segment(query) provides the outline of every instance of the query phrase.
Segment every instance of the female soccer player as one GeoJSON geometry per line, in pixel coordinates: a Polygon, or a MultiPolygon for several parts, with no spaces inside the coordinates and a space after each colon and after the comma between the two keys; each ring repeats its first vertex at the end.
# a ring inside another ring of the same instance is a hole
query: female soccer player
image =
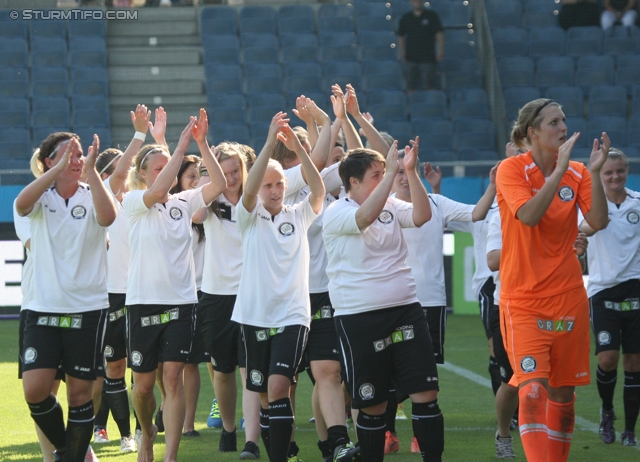
{"type": "Polygon", "coordinates": [[[232,320],[241,323],[247,358],[247,388],[260,393],[263,416],[268,411],[268,433],[263,431],[263,438],[271,462],[286,462],[294,418],[288,391],[304,350],[310,319],[310,309],[308,293],[309,255],[306,231],[321,210],[325,192],[321,176],[289,125],[285,113],[279,112],[272,119],[267,140],[249,175],[238,208],[238,228],[242,239],[244,264],[232,320]],[[270,158],[277,138],[300,157],[303,172],[311,192],[308,199],[293,206],[283,205],[287,183],[282,166],[270,158]]]}
{"type": "Polygon", "coordinates": [[[568,138],[564,115],[559,105],[551,99],[537,99],[521,107],[510,138],[519,147],[531,147],[526,153],[504,160],[499,167],[497,178],[497,194],[502,224],[503,246],[500,263],[502,288],[500,296],[501,326],[505,345],[514,373],[512,382],[519,387],[519,416],[520,434],[528,460],[547,460],[548,455],[559,461],[567,460],[574,426],[574,387],[589,384],[588,331],[588,302],[583,284],[581,267],[576,258],[573,244],[577,235],[577,207],[581,209],[588,224],[597,231],[607,226],[607,205],[601,181],[591,181],[591,174],[598,176],[609,151],[609,137],[603,132],[601,144],[594,139],[589,170],[581,163],[570,161],[570,155],[579,133],[568,138]]]}
{"type": "Polygon", "coordinates": [[[27,316],[22,349],[24,394],[34,420],[56,449],[57,456],[70,461],[83,461],[92,435],[94,413],[92,397],[92,386],[102,359],[103,338],[108,305],[106,270],[106,228],[116,219],[115,207],[94,166],[100,146],[96,135],[87,157],[83,158],[78,136],[72,133],[58,132],[50,135],[40,145],[38,158],[44,173],[21,191],[16,200],[16,209],[20,216],[28,216],[31,224],[31,255],[33,259],[32,294],[25,309],[30,310],[27,316]],[[67,376],[68,419],[66,432],[61,407],[52,391],[57,370],[60,363],[67,376]],[[79,182],[85,164],[88,185],[79,182]]]}
{"type": "Polygon", "coordinates": [[[135,386],[132,393],[134,405],[143,433],[138,455],[139,462],[147,462],[153,460],[153,443],[158,429],[151,422],[156,403],[153,391],[159,354],[164,362],[163,381],[167,395],[164,420],[166,448],[165,461],[176,461],[185,413],[185,402],[183,386],[183,369],[191,349],[195,317],[194,308],[197,301],[194,264],[191,249],[191,216],[216,198],[225,189],[225,180],[218,164],[209,151],[203,159],[211,176],[211,182],[199,189],[170,195],[169,191],[174,184],[192,133],[196,136],[207,126],[193,116],[181,135],[173,156],[169,156],[164,145],[151,145],[143,147],[136,156],[134,166],[130,169],[127,182],[130,191],[126,196],[123,203],[129,226],[130,263],[126,302],[129,331],[129,359],[134,375],[135,386]]]}
{"type": "Polygon", "coordinates": [[[596,343],[596,353],[598,357],[597,380],[598,391],[602,400],[600,436],[605,443],[613,443],[615,439],[613,398],[617,380],[617,369],[620,358],[620,346],[622,346],[622,359],[624,374],[624,385],[623,400],[625,416],[625,429],[620,438],[623,446],[637,446],[635,428],[640,407],[640,194],[625,187],[628,173],[628,160],[621,150],[611,148],[600,173],[607,200],[609,223],[606,229],[595,233],[586,222],[581,222],[581,228],[589,237],[588,265],[589,269],[589,280],[587,291],[590,301],[592,326],[596,343]]]}

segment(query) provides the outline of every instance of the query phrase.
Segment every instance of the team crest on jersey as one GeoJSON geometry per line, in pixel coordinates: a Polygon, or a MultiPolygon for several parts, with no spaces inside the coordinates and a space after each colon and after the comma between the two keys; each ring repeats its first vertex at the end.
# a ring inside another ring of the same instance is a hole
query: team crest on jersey
{"type": "Polygon", "coordinates": [[[597,336],[599,345],[603,346],[604,345],[609,345],[611,342],[611,336],[609,332],[605,331],[600,331],[597,336]]]}
{"type": "Polygon", "coordinates": [[[293,224],[288,222],[284,222],[286,223],[282,223],[278,228],[279,233],[284,236],[289,236],[295,233],[295,228],[293,224]]]}
{"type": "Polygon", "coordinates": [[[143,359],[143,355],[138,351],[133,351],[131,354],[131,362],[133,366],[140,366],[142,363],[143,359]]]}
{"type": "Polygon", "coordinates": [[[633,224],[637,224],[640,220],[640,216],[637,212],[633,211],[630,211],[627,215],[627,219],[629,223],[633,224]]]}
{"type": "Polygon", "coordinates": [[[34,363],[37,357],[37,352],[34,347],[30,347],[25,350],[24,355],[24,359],[23,357],[24,364],[29,364],[34,363]]]}
{"type": "Polygon", "coordinates": [[[388,210],[384,209],[380,214],[378,218],[379,221],[384,224],[387,224],[392,222],[394,217],[392,213],[388,210]]]}
{"type": "Polygon", "coordinates": [[[105,358],[112,358],[114,354],[114,350],[111,346],[107,345],[106,345],[104,350],[104,354],[105,358]]]}
{"type": "Polygon", "coordinates": [[[535,359],[533,357],[529,356],[525,356],[521,361],[521,367],[523,371],[523,372],[528,373],[533,372],[535,371],[537,367],[537,363],[535,359]]]}
{"type": "Polygon", "coordinates": [[[369,400],[373,399],[375,394],[375,390],[374,386],[370,383],[365,383],[360,386],[359,390],[359,394],[362,400],[369,400]]]}
{"type": "Polygon", "coordinates": [[[177,221],[181,219],[182,219],[183,215],[181,210],[179,208],[175,207],[171,207],[169,213],[172,219],[176,220],[177,221]]]}
{"type": "Polygon", "coordinates": [[[81,205],[76,205],[78,206],[73,207],[71,211],[71,215],[73,219],[84,219],[86,215],[86,209],[85,207],[81,205]]]}
{"type": "Polygon", "coordinates": [[[250,378],[253,385],[256,386],[262,386],[264,380],[264,376],[263,375],[260,371],[256,370],[252,370],[250,374],[250,378]]]}
{"type": "Polygon", "coordinates": [[[568,186],[562,186],[558,191],[558,195],[562,202],[568,202],[572,200],[573,200],[575,194],[573,190],[568,186]]]}

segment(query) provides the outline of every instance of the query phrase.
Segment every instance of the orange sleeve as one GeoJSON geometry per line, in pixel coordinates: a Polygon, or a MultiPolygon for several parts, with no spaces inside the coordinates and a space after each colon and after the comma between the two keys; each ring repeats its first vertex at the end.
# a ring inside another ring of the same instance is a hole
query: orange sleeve
{"type": "Polygon", "coordinates": [[[578,188],[577,195],[577,203],[584,217],[591,208],[592,190],[592,181],[590,172],[588,168],[583,164],[575,162],[582,167],[580,174],[583,175],[578,188]]]}
{"type": "Polygon", "coordinates": [[[533,193],[524,173],[524,169],[517,157],[513,157],[502,162],[498,169],[496,180],[496,185],[513,216],[517,218],[516,214],[519,209],[533,197],[533,193]]]}

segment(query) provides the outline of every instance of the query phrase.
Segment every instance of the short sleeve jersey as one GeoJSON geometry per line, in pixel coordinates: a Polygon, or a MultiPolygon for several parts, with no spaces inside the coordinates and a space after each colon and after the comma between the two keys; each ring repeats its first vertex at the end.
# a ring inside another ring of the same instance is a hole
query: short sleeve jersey
{"type": "Polygon", "coordinates": [[[292,205],[284,205],[281,211],[273,217],[258,200],[251,213],[244,206],[241,199],[237,205],[238,228],[242,241],[244,263],[232,319],[238,323],[261,327],[274,328],[292,325],[310,326],[309,276],[309,247],[306,232],[316,216],[308,200],[292,205]]]}
{"type": "Polygon", "coordinates": [[[584,215],[591,209],[591,176],[588,170],[582,163],[571,161],[546,212],[536,226],[530,227],[521,222],[516,215],[519,209],[533,197],[544,185],[546,180],[528,152],[506,159],[500,165],[497,177],[497,195],[502,225],[503,245],[500,264],[502,285],[501,298],[518,298],[537,299],[553,296],[583,285],[581,268],[573,245],[577,236],[578,206],[584,215]]]}
{"type": "Polygon", "coordinates": [[[23,308],[41,312],[66,313],[77,313],[102,309],[109,307],[107,288],[107,229],[99,225],[96,218],[92,196],[88,185],[80,183],[74,195],[67,200],[63,199],[52,186],[38,199],[28,217],[31,225],[31,249],[30,256],[33,260],[32,295],[26,305],[23,301],[23,308]]]}
{"type": "Polygon", "coordinates": [[[460,221],[471,222],[474,205],[463,204],[452,200],[438,194],[430,194],[432,216],[430,220],[418,228],[403,228],[402,232],[408,248],[408,253],[406,263],[410,268],[416,284],[417,296],[422,306],[446,306],[446,301],[443,250],[443,236],[445,227],[452,221],[460,221]]]}
{"type": "Polygon", "coordinates": [[[603,290],[614,286],[627,280],[640,278],[640,193],[626,189],[627,195],[624,201],[619,206],[607,200],[609,220],[608,226],[588,238],[589,244],[587,253],[589,272],[589,281],[587,289],[588,296],[590,297],[603,290]]]}
{"type": "Polygon", "coordinates": [[[204,222],[204,226],[206,238],[205,243],[205,255],[202,287],[202,291],[208,294],[223,295],[234,295],[238,294],[238,288],[242,272],[243,262],[242,243],[238,229],[237,218],[237,207],[226,199],[224,195],[220,195],[216,200],[217,212],[208,211],[208,215],[204,222]]]}
{"type": "Polygon", "coordinates": [[[110,183],[110,177],[104,183],[108,192],[112,194],[116,209],[116,219],[108,229],[109,241],[109,248],[107,253],[108,267],[107,285],[109,293],[124,294],[127,292],[127,287],[129,264],[129,247],[127,223],[123,206],[116,198],[110,183]]]}
{"type": "Polygon", "coordinates": [[[194,260],[194,264],[196,281],[196,287],[197,291],[201,290],[202,283],[203,279],[203,274],[205,255],[206,240],[204,239],[201,240],[198,232],[192,229],[192,251],[194,260]]]}
{"type": "Polygon", "coordinates": [[[148,208],[143,201],[144,190],[130,191],[123,200],[123,204],[129,227],[130,261],[126,304],[173,305],[197,303],[194,257],[191,247],[192,243],[191,216],[205,206],[201,189],[190,190],[171,195],[166,203],[157,203],[148,208]]]}
{"type": "Polygon", "coordinates": [[[405,38],[405,50],[406,60],[410,62],[427,63],[436,63],[435,45],[436,41],[436,34],[443,31],[443,27],[440,19],[437,13],[430,9],[424,9],[420,16],[415,16],[412,10],[406,13],[400,18],[398,35],[405,38]]]}
{"type": "Polygon", "coordinates": [[[26,248],[26,244],[31,238],[30,220],[29,220],[28,216],[21,216],[18,214],[14,199],[13,206],[13,217],[16,234],[25,248],[27,257],[22,269],[21,290],[23,298],[21,306],[21,310],[31,303],[29,299],[31,292],[33,272],[33,260],[30,256],[30,251],[26,248]]]}
{"type": "MultiPolygon", "coordinates": [[[[502,235],[500,215],[496,212],[491,219],[486,240],[486,255],[493,251],[502,249],[502,235]]],[[[494,304],[499,306],[500,292],[500,271],[493,272],[493,277],[495,285],[494,298],[494,304]]]]}
{"type": "Polygon", "coordinates": [[[413,205],[389,196],[377,220],[361,231],[356,223],[356,212],[360,206],[350,198],[344,198],[335,202],[328,207],[323,218],[323,237],[328,257],[327,272],[329,279],[329,294],[336,316],[353,314],[404,305],[417,302],[415,281],[406,262],[408,250],[401,228],[415,227],[413,220],[413,205]]]}

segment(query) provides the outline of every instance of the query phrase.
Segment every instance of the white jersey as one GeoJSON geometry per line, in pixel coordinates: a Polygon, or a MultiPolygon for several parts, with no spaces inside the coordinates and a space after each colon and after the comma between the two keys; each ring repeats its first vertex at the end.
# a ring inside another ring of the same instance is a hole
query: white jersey
{"type": "Polygon", "coordinates": [[[423,307],[446,306],[446,299],[443,248],[443,236],[445,228],[451,221],[466,222],[471,222],[474,205],[463,204],[452,200],[438,194],[430,194],[432,216],[430,220],[418,228],[403,228],[402,230],[408,249],[407,264],[411,269],[416,285],[418,299],[423,307]]]}
{"type": "Polygon", "coordinates": [[[98,224],[92,197],[88,184],[79,183],[78,188],[73,196],[67,200],[63,199],[52,186],[35,203],[33,209],[28,215],[31,227],[30,257],[33,261],[33,276],[29,285],[32,296],[23,304],[23,308],[40,312],[63,313],[78,313],[108,308],[107,277],[107,258],[106,229],[98,224]]]}
{"type": "Polygon", "coordinates": [[[33,302],[30,300],[32,287],[33,269],[33,260],[30,256],[30,250],[26,248],[26,244],[31,238],[30,220],[29,220],[28,216],[21,216],[18,214],[14,199],[13,206],[13,214],[14,226],[16,233],[26,250],[27,257],[22,269],[21,288],[23,299],[20,310],[25,309],[25,304],[29,304],[33,302]]]}
{"type": "Polygon", "coordinates": [[[148,209],[143,200],[144,190],[131,191],[124,197],[123,204],[129,227],[130,261],[126,302],[128,306],[138,304],[165,305],[179,305],[197,303],[194,257],[191,249],[192,235],[191,218],[198,210],[206,206],[201,189],[184,191],[174,195],[169,195],[169,200],[165,204],[157,203],[148,209]]]}
{"type": "Polygon", "coordinates": [[[589,273],[587,292],[590,297],[603,290],[614,286],[628,280],[640,278],[640,193],[626,188],[627,195],[624,201],[619,206],[607,200],[609,221],[608,226],[588,238],[589,242],[587,254],[589,273]]]}
{"type": "Polygon", "coordinates": [[[237,295],[243,264],[242,243],[238,229],[237,218],[237,207],[228,201],[224,195],[220,195],[216,200],[219,211],[219,216],[210,210],[207,211],[208,215],[204,222],[204,226],[206,238],[202,291],[208,294],[225,295],[237,295]]]}
{"type": "Polygon", "coordinates": [[[313,220],[317,217],[307,200],[292,206],[284,205],[281,211],[275,216],[270,215],[258,199],[253,212],[246,211],[241,199],[237,206],[238,227],[242,241],[244,262],[237,298],[231,320],[242,324],[271,328],[292,325],[310,326],[309,273],[309,249],[306,233],[313,220]]]}
{"type": "Polygon", "coordinates": [[[283,171],[287,182],[287,187],[285,191],[284,205],[293,205],[300,202],[308,192],[301,197],[299,195],[300,190],[304,188],[307,184],[304,179],[302,173],[301,164],[283,171]]]}
{"type": "Polygon", "coordinates": [[[204,263],[205,255],[206,239],[200,240],[200,236],[197,231],[192,229],[192,243],[191,247],[193,255],[196,281],[196,289],[197,291],[201,290],[203,275],[204,263]]]}
{"type": "Polygon", "coordinates": [[[479,297],[480,291],[488,278],[492,276],[492,271],[488,268],[486,260],[486,242],[489,223],[493,215],[498,213],[498,207],[496,202],[493,203],[484,220],[473,222],[453,222],[448,225],[448,230],[457,231],[468,232],[472,234],[474,241],[474,249],[475,271],[472,280],[472,289],[477,300],[479,297]]]}
{"type": "Polygon", "coordinates": [[[109,293],[120,294],[125,294],[127,291],[127,287],[129,263],[129,246],[127,222],[123,206],[116,198],[116,192],[112,190],[109,177],[104,183],[107,190],[112,194],[114,203],[116,208],[116,219],[108,229],[109,243],[109,248],[107,254],[108,264],[107,287],[109,293]]]}
{"type": "Polygon", "coordinates": [[[328,206],[323,219],[323,237],[328,257],[327,273],[329,278],[329,293],[336,316],[353,314],[409,304],[417,302],[415,281],[406,262],[408,252],[401,228],[415,227],[413,219],[413,205],[393,198],[389,196],[378,218],[367,229],[359,230],[355,215],[360,206],[350,198],[341,199],[328,206]]]}
{"type": "MultiPolygon", "coordinates": [[[[499,213],[494,213],[489,224],[488,232],[486,240],[486,254],[492,251],[502,249],[502,242],[501,219],[499,213]]],[[[501,286],[499,277],[500,271],[493,272],[493,279],[495,284],[494,299],[494,304],[499,306],[500,292],[500,288],[501,286]]]]}

